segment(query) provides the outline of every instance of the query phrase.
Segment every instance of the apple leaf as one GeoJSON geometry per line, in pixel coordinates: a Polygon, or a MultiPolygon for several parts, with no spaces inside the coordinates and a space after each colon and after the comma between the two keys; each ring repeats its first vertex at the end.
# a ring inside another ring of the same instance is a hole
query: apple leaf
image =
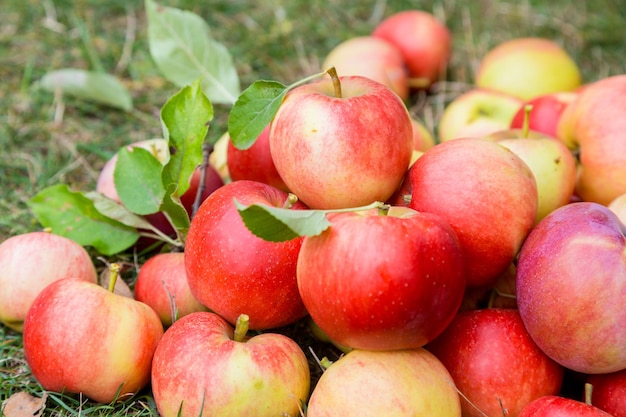
{"type": "Polygon", "coordinates": [[[88,100],[127,111],[132,110],[133,106],[131,95],[122,83],[115,76],[105,73],[88,71],[80,69],[67,68],[49,72],[40,79],[38,85],[42,88],[48,91],[53,92],[60,90],[65,94],[88,100]]]}
{"type": "Polygon", "coordinates": [[[189,187],[191,177],[195,169],[202,163],[203,155],[203,146],[208,130],[208,124],[213,118],[213,108],[211,102],[202,91],[199,80],[183,88],[168,100],[161,110],[161,118],[164,129],[164,135],[168,142],[170,150],[170,158],[163,170],[162,179],[163,185],[167,188],[172,183],[177,184],[176,195],[182,196],[189,187]]]}
{"type": "Polygon", "coordinates": [[[160,209],[165,193],[161,177],[163,166],[159,160],[148,150],[137,147],[123,147],[118,151],[114,174],[114,184],[121,201],[131,212],[142,215],[155,213],[160,209]]]}
{"type": "Polygon", "coordinates": [[[190,223],[189,215],[183,206],[178,197],[172,196],[177,186],[171,183],[165,193],[164,198],[160,207],[160,211],[162,211],[179,234],[185,235],[189,227],[190,223]]]}
{"type": "Polygon", "coordinates": [[[27,204],[43,227],[50,228],[53,233],[69,238],[84,246],[91,246],[104,255],[110,255],[118,253],[130,247],[137,241],[139,234],[135,229],[106,216],[99,212],[96,208],[94,202],[81,193],[72,191],[64,184],[58,184],[42,190],[30,199],[27,204]]]}
{"type": "Polygon", "coordinates": [[[261,204],[243,205],[235,199],[234,201],[245,225],[253,234],[266,240],[276,242],[287,241],[302,236],[312,236],[319,235],[328,228],[331,224],[326,215],[327,211],[321,210],[296,210],[285,208],[279,208],[261,204]]]}
{"type": "Polygon", "coordinates": [[[228,132],[234,146],[240,149],[247,149],[252,146],[265,127],[271,122],[278,110],[288,90],[286,86],[276,81],[270,81],[260,80],[256,81],[243,91],[234,104],[229,114],[228,123],[228,132]]]}
{"type": "Polygon", "coordinates": [[[138,229],[152,229],[153,227],[145,218],[134,213],[133,213],[124,206],[96,191],[92,191],[83,194],[93,202],[94,206],[100,213],[125,225],[131,227],[138,229]]]}
{"type": "Polygon", "coordinates": [[[211,38],[208,24],[198,15],[192,12],[164,6],[158,4],[152,0],[145,0],[145,5],[148,23],[148,34],[149,50],[158,68],[165,78],[180,87],[187,85],[200,78],[202,82],[202,88],[213,103],[233,104],[240,92],[239,78],[231,56],[227,48],[222,44],[211,38]]]}

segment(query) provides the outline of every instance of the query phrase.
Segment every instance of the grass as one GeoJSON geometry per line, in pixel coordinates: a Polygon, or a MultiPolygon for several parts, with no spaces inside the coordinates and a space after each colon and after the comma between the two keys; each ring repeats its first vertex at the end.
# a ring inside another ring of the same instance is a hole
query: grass
{"type": "MultiPolygon", "coordinates": [[[[146,22],[142,1],[104,0],[5,0],[3,4],[3,23],[0,27],[0,177],[3,185],[0,200],[0,240],[39,228],[25,202],[37,192],[50,185],[63,182],[81,190],[93,189],[101,165],[124,143],[160,136],[159,111],[165,100],[178,89],[162,78],[149,56],[146,34],[146,22]],[[135,109],[127,113],[70,97],[59,97],[34,87],[35,82],[47,72],[66,67],[103,70],[121,78],[133,95],[135,109]]],[[[478,61],[489,49],[501,41],[520,36],[544,36],[560,42],[577,61],[586,82],[626,72],[626,31],[626,6],[622,0],[534,0],[512,1],[478,0],[467,2],[456,0],[393,1],[375,0],[360,1],[320,0],[284,2],[280,1],[218,0],[207,2],[179,0],[161,3],[195,12],[209,23],[214,37],[231,50],[244,88],[256,79],[275,79],[287,84],[317,71],[326,53],[339,42],[352,36],[368,34],[381,17],[403,9],[418,8],[434,13],[446,22],[454,35],[454,51],[446,82],[439,84],[437,94],[413,98],[410,109],[434,127],[445,103],[461,90],[471,85],[478,61]]],[[[0,325],[0,402],[19,390],[42,396],[42,390],[31,376],[23,356],[20,335],[0,325]]],[[[128,415],[139,416],[156,415],[154,404],[148,390],[127,402],[113,406],[88,403],[79,398],[49,393],[46,415],[128,415]]],[[[215,105],[216,117],[209,131],[209,140],[215,140],[225,132],[229,108],[215,105]]],[[[300,341],[308,355],[315,342],[297,324],[284,331],[300,341]]],[[[318,344],[315,352],[332,355],[338,352],[318,344]]],[[[313,366],[315,377],[321,372],[313,366]]]]}

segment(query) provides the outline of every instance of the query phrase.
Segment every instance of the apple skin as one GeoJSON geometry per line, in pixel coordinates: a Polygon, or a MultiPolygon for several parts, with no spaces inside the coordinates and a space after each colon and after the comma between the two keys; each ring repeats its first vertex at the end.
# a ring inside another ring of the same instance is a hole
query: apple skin
{"type": "Polygon", "coordinates": [[[491,141],[474,138],[463,138],[441,143],[427,151],[417,160],[410,170],[412,196],[409,206],[415,210],[437,214],[450,224],[458,237],[463,251],[467,270],[467,286],[490,286],[509,267],[534,223],[538,201],[537,185],[530,168],[512,151],[491,141]]]}
{"type": "Polygon", "coordinates": [[[413,147],[414,151],[424,152],[429,149],[435,146],[436,142],[433,134],[424,124],[420,119],[411,116],[411,120],[413,135],[413,147]]]}
{"type": "Polygon", "coordinates": [[[297,270],[298,287],[307,310],[317,325],[337,344],[357,349],[380,350],[395,350],[421,347],[439,334],[453,318],[460,306],[465,285],[465,271],[458,240],[449,226],[438,216],[401,207],[392,207],[387,215],[379,215],[376,209],[360,212],[336,213],[328,216],[332,226],[320,235],[305,237],[298,259],[297,270]]]}
{"type": "Polygon", "coordinates": [[[80,393],[97,402],[106,403],[124,399],[136,393],[149,383],[152,358],[157,345],[164,332],[160,319],[150,307],[131,298],[115,294],[94,283],[71,279],[62,279],[49,284],[37,297],[29,310],[25,320],[23,337],[25,358],[34,376],[44,389],[55,392],[80,393]]]}
{"type": "Polygon", "coordinates": [[[197,311],[209,311],[206,307],[196,300],[192,294],[187,281],[183,252],[163,252],[151,256],[139,269],[134,289],[134,298],[148,305],[155,310],[165,327],[169,327],[173,321],[173,308],[176,314],[176,319],[197,311]]]}
{"type": "Polygon", "coordinates": [[[267,125],[250,148],[244,150],[236,148],[230,140],[228,140],[227,151],[227,163],[230,180],[234,181],[241,180],[253,180],[271,185],[286,192],[289,191],[287,187],[277,171],[270,153],[269,140],[270,125],[267,125]]]}
{"type": "Polygon", "coordinates": [[[568,147],[579,153],[580,172],[576,187],[576,192],[582,200],[595,202],[606,205],[622,194],[626,193],[626,142],[623,135],[626,130],[626,120],[623,116],[626,111],[626,75],[617,75],[602,79],[586,86],[579,93],[576,98],[564,111],[560,119],[558,129],[558,137],[565,142],[568,147]]]}
{"type": "MultiPolygon", "coordinates": [[[[250,328],[257,330],[280,327],[295,322],[307,314],[299,294],[296,279],[296,264],[302,241],[302,237],[283,242],[270,242],[255,236],[245,225],[234,203],[234,198],[244,205],[263,204],[275,207],[282,207],[289,195],[267,184],[246,180],[230,182],[217,190],[205,200],[192,220],[185,244],[185,264],[188,283],[192,293],[198,301],[233,324],[240,314],[248,314],[250,328]]],[[[291,209],[305,209],[304,203],[296,202],[291,209]]]]}
{"type": "Polygon", "coordinates": [[[438,141],[442,142],[465,137],[482,137],[491,133],[509,128],[512,118],[523,103],[521,99],[509,94],[485,89],[473,88],[455,98],[446,106],[438,123],[438,141]]]}
{"type": "Polygon", "coordinates": [[[358,75],[370,78],[385,85],[395,92],[404,102],[409,99],[409,74],[402,54],[396,45],[382,38],[371,36],[356,36],[347,39],[338,44],[330,51],[323,61],[322,68],[326,69],[334,66],[339,76],[358,75]]]}
{"type": "Polygon", "coordinates": [[[518,307],[526,328],[539,347],[550,357],[564,366],[578,372],[592,374],[613,372],[626,368],[626,311],[623,307],[623,297],[626,292],[626,230],[616,216],[606,207],[596,203],[578,202],[561,207],[544,218],[528,236],[519,254],[516,287],[518,307]]]}
{"type": "Polygon", "coordinates": [[[587,380],[587,383],[591,384],[593,388],[591,396],[591,402],[595,407],[599,408],[615,417],[626,417],[626,369],[614,373],[590,375],[587,380]]]}
{"type": "Polygon", "coordinates": [[[68,238],[46,232],[36,231],[13,236],[0,243],[0,311],[0,322],[15,331],[22,332],[24,320],[30,307],[37,296],[46,286],[57,280],[65,278],[73,278],[95,284],[98,280],[96,269],[87,251],[79,244],[68,238]]]}
{"type": "Polygon", "coordinates": [[[554,395],[549,395],[537,399],[528,404],[520,413],[517,417],[613,417],[612,415],[605,412],[594,406],[578,401],[572,399],[554,395]]]}
{"type": "Polygon", "coordinates": [[[271,124],[270,139],[270,149],[276,168],[290,190],[311,209],[326,209],[364,206],[376,201],[384,201],[392,195],[401,182],[410,162],[413,149],[413,132],[407,108],[395,93],[382,84],[362,76],[341,76],[342,98],[335,97],[332,80],[328,77],[316,82],[296,87],[287,94],[271,124]]]}
{"type": "Polygon", "coordinates": [[[405,61],[411,78],[418,80],[421,88],[428,88],[431,84],[444,77],[451,56],[453,39],[449,28],[430,13],[419,10],[403,10],[387,17],[378,24],[372,32],[372,36],[382,38],[395,45],[401,52],[405,61]]]}
{"type": "Polygon", "coordinates": [[[449,373],[436,357],[423,348],[406,350],[392,351],[381,351],[353,350],[334,362],[322,375],[312,393],[307,409],[307,417],[404,417],[410,415],[422,415],[432,417],[461,417],[460,399],[449,373]]]}
{"type": "Polygon", "coordinates": [[[233,341],[233,329],[224,319],[211,312],[197,312],[186,316],[175,322],[166,332],[155,352],[152,369],[152,390],[159,413],[163,417],[177,417],[180,409],[182,416],[253,416],[257,417],[299,415],[299,407],[308,399],[310,386],[310,373],[307,359],[299,346],[292,340],[282,334],[262,333],[243,342],[233,341]]]}
{"type": "Polygon", "coordinates": [[[517,310],[489,308],[462,312],[457,315],[444,332],[425,348],[432,353],[442,362],[451,375],[458,389],[467,399],[460,400],[464,417],[477,417],[502,415],[502,407],[507,411],[506,416],[515,417],[526,404],[541,396],[558,394],[562,384],[564,369],[541,351],[528,334],[517,310]]]}
{"type": "Polygon", "coordinates": [[[581,85],[582,79],[580,71],[577,64],[562,46],[552,40],[534,37],[526,37],[509,40],[499,44],[485,54],[481,60],[475,79],[475,84],[481,88],[488,88],[517,96],[524,100],[528,100],[544,94],[560,92],[574,91],[581,85]]]}
{"type": "Polygon", "coordinates": [[[557,131],[560,117],[565,109],[577,96],[578,92],[559,92],[541,95],[526,101],[519,109],[511,121],[510,128],[515,129],[519,129],[523,128],[525,116],[525,108],[528,104],[533,107],[528,116],[529,129],[533,131],[540,132],[555,138],[558,137],[557,131]]]}
{"type": "Polygon", "coordinates": [[[626,225],[626,193],[620,195],[610,202],[607,206],[609,209],[615,213],[622,223],[626,225]]]}

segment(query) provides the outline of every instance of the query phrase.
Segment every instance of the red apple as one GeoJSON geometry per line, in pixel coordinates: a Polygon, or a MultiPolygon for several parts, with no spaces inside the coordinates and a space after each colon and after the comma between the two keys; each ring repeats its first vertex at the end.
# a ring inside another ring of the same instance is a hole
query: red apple
{"type": "Polygon", "coordinates": [[[234,181],[241,180],[251,180],[266,183],[284,191],[288,191],[287,187],[277,171],[270,153],[269,142],[269,138],[270,126],[268,125],[258,137],[252,146],[246,150],[238,149],[228,139],[227,152],[227,163],[230,179],[234,181]]]}
{"type": "Polygon", "coordinates": [[[185,270],[184,252],[170,252],[168,253],[159,253],[150,257],[139,269],[134,289],[134,294],[136,299],[152,307],[159,316],[164,326],[168,327],[177,319],[193,312],[209,310],[194,298],[190,290],[185,270]]]}
{"type": "Polygon", "coordinates": [[[407,108],[397,95],[384,85],[362,76],[340,77],[342,94],[339,98],[330,78],[299,86],[288,93],[272,122],[270,136],[270,150],[277,169],[289,189],[311,208],[322,209],[364,206],[375,201],[384,201],[391,196],[399,185],[409,165],[413,149],[412,127],[407,108]]]}
{"type": "Polygon", "coordinates": [[[420,211],[438,214],[452,226],[460,241],[468,273],[467,286],[490,286],[509,267],[534,223],[538,201],[536,181],[530,169],[518,156],[508,149],[493,142],[482,139],[465,138],[442,143],[427,151],[415,162],[410,171],[412,194],[410,207],[420,211]]]}
{"type": "Polygon", "coordinates": [[[89,254],[82,246],[70,239],[62,236],[46,232],[29,232],[8,238],[0,244],[0,322],[16,331],[21,332],[27,312],[36,297],[48,284],[63,278],[73,278],[88,282],[96,283],[98,279],[96,269],[89,254]]]}
{"type": "Polygon", "coordinates": [[[626,368],[626,312],[624,308],[624,296],[626,292],[626,239],[624,226],[607,207],[594,203],[571,203],[556,210],[544,218],[529,234],[519,254],[516,288],[518,307],[526,328],[533,339],[546,354],[567,368],[583,373],[610,373],[626,368]]]}
{"type": "Polygon", "coordinates": [[[441,361],[450,373],[457,387],[464,397],[461,402],[464,417],[477,417],[505,415],[515,417],[526,404],[541,396],[557,394],[560,390],[563,378],[563,368],[543,353],[537,346],[527,332],[517,310],[489,308],[462,312],[458,314],[442,334],[426,347],[431,352],[441,361]]]}
{"type": "Polygon", "coordinates": [[[557,137],[557,129],[560,117],[567,105],[572,102],[577,95],[577,92],[557,92],[555,93],[550,93],[538,96],[525,102],[518,110],[511,121],[510,128],[523,128],[526,111],[525,108],[528,104],[533,107],[528,116],[528,128],[533,131],[540,132],[555,138],[557,137]]]}
{"type": "Polygon", "coordinates": [[[368,36],[357,36],[346,39],[334,47],[325,58],[322,65],[325,70],[333,65],[340,76],[358,75],[370,78],[387,86],[392,90],[405,102],[409,97],[409,74],[402,53],[396,45],[380,37],[368,36]]]}
{"type": "Polygon", "coordinates": [[[381,351],[353,350],[332,364],[322,375],[314,389],[307,408],[307,417],[404,417],[410,415],[436,417],[461,417],[459,397],[449,373],[437,358],[423,348],[395,351],[381,351]]]}
{"type": "Polygon", "coordinates": [[[586,403],[563,397],[551,395],[539,398],[528,404],[520,413],[517,417],[614,417],[614,416],[586,403]]]}
{"type": "Polygon", "coordinates": [[[613,373],[589,375],[587,382],[592,385],[591,402],[595,407],[599,408],[616,417],[626,417],[626,369],[613,373]]]}
{"type": "MultiPolygon", "coordinates": [[[[296,281],[296,264],[303,238],[298,238],[284,242],[270,242],[255,236],[245,225],[234,203],[234,198],[243,204],[263,204],[275,207],[284,207],[288,194],[267,184],[246,180],[240,180],[224,185],[205,200],[192,220],[185,244],[185,263],[188,282],[192,293],[198,301],[233,324],[239,315],[245,313],[250,317],[250,328],[263,329],[279,327],[296,321],[307,314],[299,294],[296,281]]],[[[305,209],[304,204],[297,202],[291,209],[305,209]]]]}
{"type": "Polygon", "coordinates": [[[29,310],[25,320],[23,338],[25,358],[35,378],[45,390],[69,393],[80,393],[97,402],[106,403],[124,399],[138,392],[149,383],[152,358],[157,345],[163,334],[163,327],[157,314],[148,306],[131,298],[118,295],[94,283],[71,279],[62,279],[49,284],[37,297],[29,310]]]}
{"type": "Polygon", "coordinates": [[[421,347],[440,333],[455,315],[460,305],[465,284],[465,271],[457,238],[445,221],[435,215],[417,212],[408,208],[392,207],[387,215],[378,214],[376,210],[328,215],[332,226],[320,235],[305,237],[298,260],[297,271],[298,285],[303,302],[314,321],[335,342],[352,348],[374,350],[395,350],[421,347]]]}
{"type": "Polygon", "coordinates": [[[411,77],[417,87],[427,88],[441,78],[445,78],[445,73],[451,56],[453,39],[450,31],[446,25],[430,13],[420,10],[405,10],[386,17],[374,29],[371,35],[384,39],[397,46],[403,55],[411,77]]]}
{"type": "Polygon", "coordinates": [[[307,358],[299,346],[292,340],[282,334],[262,333],[243,341],[244,334],[235,334],[232,327],[218,315],[208,312],[197,312],[186,316],[175,322],[166,332],[155,352],[152,370],[152,390],[159,413],[162,417],[191,416],[253,416],[257,417],[298,416],[309,395],[310,376],[307,358]]]}

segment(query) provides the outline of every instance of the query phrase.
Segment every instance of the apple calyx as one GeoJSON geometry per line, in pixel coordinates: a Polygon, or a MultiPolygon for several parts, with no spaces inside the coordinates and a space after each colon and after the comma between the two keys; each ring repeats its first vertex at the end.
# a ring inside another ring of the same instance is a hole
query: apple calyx
{"type": "Polygon", "coordinates": [[[244,342],[247,333],[249,328],[249,316],[246,314],[240,314],[236,320],[234,333],[233,340],[236,342],[244,342]]]}
{"type": "Polygon", "coordinates": [[[121,268],[119,264],[117,263],[112,263],[108,266],[110,277],[109,275],[108,291],[112,293],[114,292],[116,282],[119,276],[119,272],[121,268]]]}
{"type": "Polygon", "coordinates": [[[524,107],[524,115],[522,129],[522,137],[524,138],[528,138],[529,134],[530,126],[529,128],[530,122],[530,114],[533,108],[533,104],[526,104],[524,107]]]}

